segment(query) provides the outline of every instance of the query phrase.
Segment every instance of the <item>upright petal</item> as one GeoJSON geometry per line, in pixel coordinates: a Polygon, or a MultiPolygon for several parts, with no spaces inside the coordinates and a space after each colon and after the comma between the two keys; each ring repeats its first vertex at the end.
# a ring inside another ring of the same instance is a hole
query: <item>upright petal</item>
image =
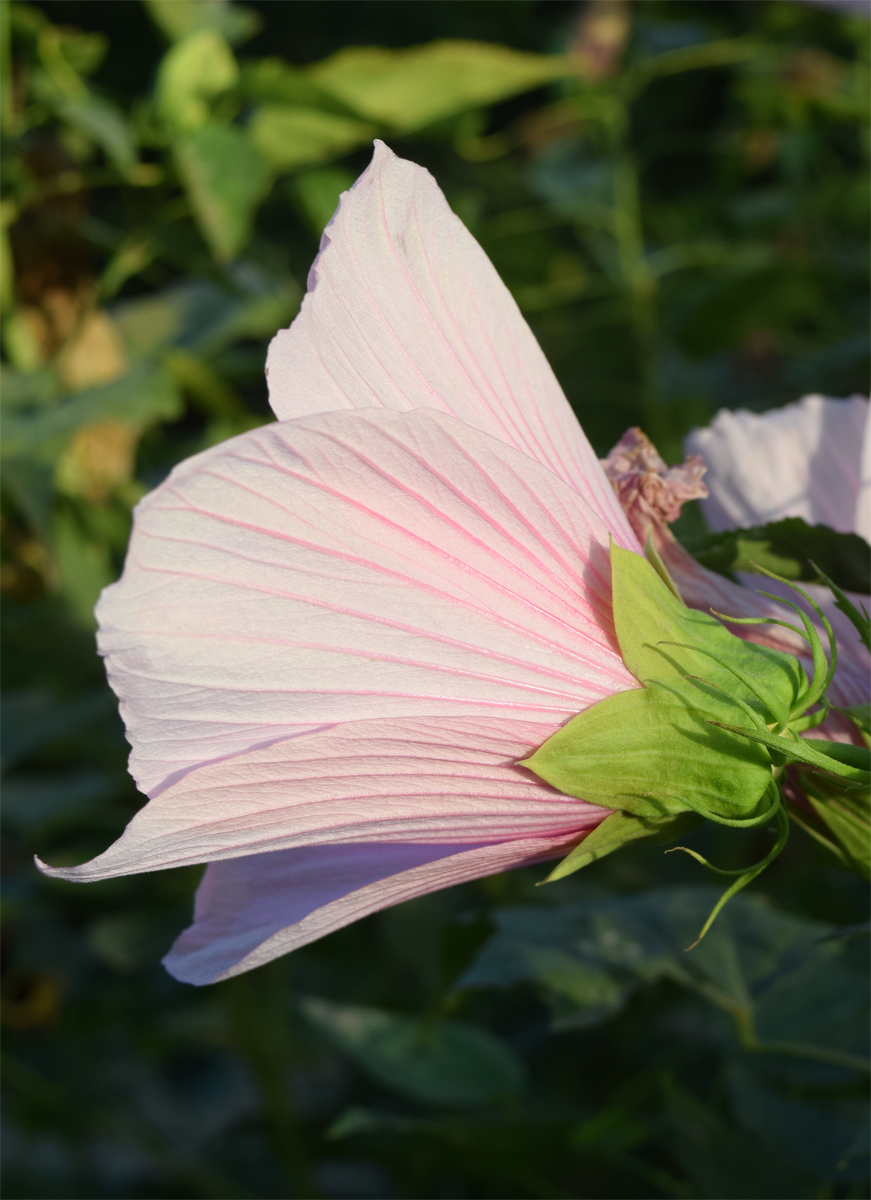
{"type": "Polygon", "coordinates": [[[271,404],[280,420],[323,412],[378,407],[404,411],[427,407],[448,413],[526,453],[572,485],[616,533],[631,536],[619,504],[546,359],[511,296],[481,248],[451,210],[432,176],[425,169],[395,156],[383,143],[377,142],[373,161],[342,201],[323,238],[300,313],[289,329],[278,333],[270,348],[267,367],[271,404]]]}
{"type": "MultiPolygon", "coordinates": [[[[500,441],[439,413],[368,412],[326,414],[260,428],[185,462],[138,507],[124,574],[99,601],[100,643],[133,747],[131,770],[144,791],[154,792],[193,766],[343,721],[418,716],[507,716],[557,725],[601,697],[634,685],[616,649],[611,618],[607,528],[573,490],[548,470],[500,441]]],[[[633,548],[632,534],[617,540],[633,548]]]]}
{"type": "Polygon", "coordinates": [[[168,970],[181,981],[196,984],[214,983],[261,965],[381,909],[439,889],[526,864],[543,861],[566,853],[574,841],[554,838],[531,838],[485,846],[412,844],[320,846],[281,851],[210,864],[197,893],[194,924],[180,936],[163,961],[168,970]]]}
{"type": "Polygon", "coordinates": [[[799,516],[811,524],[825,524],[841,532],[858,532],[871,541],[871,424],[868,419],[869,401],[859,395],[840,401],[813,394],[793,404],[760,415],[745,411],[721,410],[708,428],[693,431],[686,440],[687,451],[701,455],[708,469],[705,479],[710,497],[702,502],[704,514],[712,530],[760,525],[789,516],[799,516]]]}
{"type": "Polygon", "coordinates": [[[516,763],[552,734],[555,724],[488,717],[357,721],[284,741],[193,770],[144,806],[114,845],[90,862],[77,867],[42,869],[49,875],[80,882],[306,846],[361,844],[481,845],[540,836],[577,839],[584,830],[597,826],[608,814],[606,810],[559,793],[516,763]]]}

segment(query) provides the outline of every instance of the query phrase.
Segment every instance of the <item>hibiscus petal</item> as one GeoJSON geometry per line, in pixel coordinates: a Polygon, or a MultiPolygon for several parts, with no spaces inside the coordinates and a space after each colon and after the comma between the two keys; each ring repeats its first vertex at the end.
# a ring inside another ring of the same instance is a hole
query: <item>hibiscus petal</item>
{"type": "Polygon", "coordinates": [[[404,411],[426,407],[448,413],[524,452],[571,484],[615,532],[631,537],[625,516],[542,351],[508,291],[481,248],[450,209],[434,178],[425,169],[397,157],[378,141],[372,163],[344,197],[324,236],[299,316],[271,343],[267,367],[271,404],[280,420],[329,411],[379,407],[404,411]]]}
{"type": "Polygon", "coordinates": [[[858,532],[871,540],[871,512],[868,507],[871,490],[871,424],[868,419],[868,401],[860,395],[838,401],[814,394],[788,406],[759,415],[746,411],[721,410],[708,428],[693,431],[686,440],[686,451],[703,456],[708,469],[705,478],[710,496],[701,502],[708,525],[715,531],[765,524],[789,516],[799,516],[811,524],[825,524],[841,532],[858,532]]]}
{"type": "Polygon", "coordinates": [[[130,768],[143,790],[152,793],[194,766],[340,721],[434,715],[500,715],[559,724],[604,695],[636,685],[618,654],[612,627],[607,528],[566,484],[530,458],[452,418],[431,412],[369,412],[328,414],[260,428],[185,462],[139,506],[123,577],[104,592],[98,606],[99,642],[133,747],[130,768]]]}
{"type": "Polygon", "coordinates": [[[197,893],[194,924],[179,937],[163,961],[170,973],[183,982],[205,984],[225,979],[261,965],[381,909],[430,892],[518,866],[554,858],[566,853],[575,842],[563,839],[532,838],[488,846],[410,844],[307,847],[210,864],[197,893]]]}
{"type": "Polygon", "coordinates": [[[114,845],[86,865],[67,868],[43,868],[47,874],[78,882],[319,844],[488,844],[534,836],[571,837],[597,825],[609,814],[604,809],[561,794],[515,763],[552,734],[554,725],[489,717],[483,718],[441,718],[351,722],[326,731],[290,739],[192,771],[144,806],[114,845]]]}

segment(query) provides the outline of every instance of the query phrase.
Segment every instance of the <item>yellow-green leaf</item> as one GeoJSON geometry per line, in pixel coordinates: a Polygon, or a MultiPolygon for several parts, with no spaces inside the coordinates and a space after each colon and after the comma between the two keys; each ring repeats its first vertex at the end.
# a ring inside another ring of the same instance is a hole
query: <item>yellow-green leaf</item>
{"type": "Polygon", "coordinates": [[[251,139],[269,163],[277,170],[282,170],[324,162],[342,155],[357,146],[371,140],[376,131],[373,126],[353,118],[308,107],[289,105],[269,104],[261,107],[255,112],[249,125],[251,139]]]}
{"type": "Polygon", "coordinates": [[[205,124],[210,116],[209,101],[235,85],[238,78],[238,68],[234,57],[225,39],[213,29],[202,29],[191,34],[171,47],[161,62],[157,82],[157,96],[158,106],[164,118],[179,129],[194,130],[205,124]]]}
{"type": "Polygon", "coordinates": [[[269,189],[271,174],[269,165],[251,139],[241,130],[232,126],[210,123],[180,140],[176,146],[177,164],[199,224],[217,259],[225,261],[235,256],[247,242],[256,209],[269,189]]]}
{"type": "Polygon", "coordinates": [[[409,131],[472,108],[493,103],[572,73],[572,66],[568,58],[525,53],[501,46],[469,41],[445,40],[401,50],[372,47],[348,47],[309,69],[314,82],[361,115],[401,131],[409,131]]]}

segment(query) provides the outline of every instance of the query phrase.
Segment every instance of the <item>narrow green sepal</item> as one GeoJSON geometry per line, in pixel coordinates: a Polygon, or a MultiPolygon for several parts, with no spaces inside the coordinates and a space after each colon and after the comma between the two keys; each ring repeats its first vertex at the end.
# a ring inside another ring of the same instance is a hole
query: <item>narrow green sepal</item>
{"type": "MultiPolygon", "coordinates": [[[[696,940],[688,947],[687,951],[694,949],[704,937],[725,905],[733,896],[756,878],[783,850],[789,835],[789,821],[783,806],[780,802],[776,807],[777,829],[777,837],[774,845],[765,858],[739,875],[739,876],[722,895],[707,919],[696,940]]],[[[700,857],[693,853],[693,857],[700,857]]]]}
{"type": "Polygon", "coordinates": [[[871,791],[844,788],[835,780],[800,770],[797,781],[807,798],[811,811],[792,803],[789,808],[791,818],[839,859],[843,865],[866,879],[871,879],[871,791]]]}
{"type": "Polygon", "coordinates": [[[817,740],[791,739],[753,729],[744,728],[716,721],[708,722],[765,746],[779,754],[789,761],[797,762],[830,773],[847,782],[865,785],[871,784],[871,753],[868,749],[847,744],[817,740]]]}
{"type": "Polygon", "coordinates": [[[569,875],[631,842],[641,839],[648,839],[657,844],[668,842],[685,835],[701,822],[701,818],[692,813],[686,813],[656,818],[647,818],[616,811],[608,817],[579,843],[539,884],[553,882],[569,875]]]}
{"type": "Polygon", "coordinates": [[[811,729],[819,727],[828,717],[832,707],[824,700],[820,709],[816,712],[806,714],[789,722],[789,728],[792,733],[799,734],[811,729]]]}
{"type": "Polygon", "coordinates": [[[816,571],[822,583],[829,588],[835,597],[835,605],[851,622],[857,630],[861,640],[867,649],[871,650],[871,617],[863,605],[861,613],[841,588],[812,561],[811,565],[816,571]]]}
{"type": "Polygon", "coordinates": [[[847,707],[840,707],[832,705],[832,709],[848,719],[859,731],[865,744],[871,746],[871,704],[861,704],[847,707]]]}

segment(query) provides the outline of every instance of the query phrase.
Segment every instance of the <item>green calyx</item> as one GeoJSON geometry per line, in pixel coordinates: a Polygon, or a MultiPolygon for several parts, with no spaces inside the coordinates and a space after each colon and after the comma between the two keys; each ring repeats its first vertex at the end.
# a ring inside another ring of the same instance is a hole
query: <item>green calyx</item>
{"type": "MultiPolygon", "coordinates": [[[[703,819],[740,829],[775,823],[775,845],[760,863],[730,874],[737,876],[701,932],[702,937],[728,898],[756,877],[783,848],[789,828],[780,782],[789,763],[818,782],[806,793],[813,810],[806,815],[823,829],[808,829],[818,840],[833,841],[842,860],[856,867],[858,836],[855,825],[869,784],[869,750],[861,747],[799,736],[823,721],[830,711],[824,696],[834,674],[837,653],[830,625],[814,601],[796,587],[813,609],[829,640],[828,661],[814,623],[798,605],[782,601],[798,615],[801,625],[787,625],[808,642],[814,667],[811,680],[796,657],[736,637],[716,617],[685,606],[660,563],[611,545],[614,625],[623,661],[642,686],[606,698],[575,717],[521,764],[559,790],[614,811],[598,828],[584,838],[550,874],[546,882],[559,879],[639,837],[671,842],[703,819]],[[846,852],[832,833],[833,822],[849,843],[846,852]],[[829,803],[831,820],[818,814],[829,803]]],[[[844,712],[859,728],[862,717],[844,712]]],[[[686,851],[706,866],[712,866],[693,851],[686,851]]]]}

